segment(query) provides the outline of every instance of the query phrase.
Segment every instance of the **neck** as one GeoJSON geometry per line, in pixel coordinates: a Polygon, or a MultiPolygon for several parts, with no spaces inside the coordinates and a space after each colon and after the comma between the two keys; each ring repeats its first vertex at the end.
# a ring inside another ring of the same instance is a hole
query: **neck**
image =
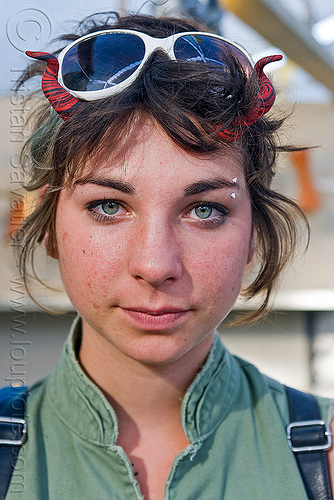
{"type": "Polygon", "coordinates": [[[173,415],[180,420],[180,409],[184,395],[188,387],[203,365],[211,347],[213,339],[213,333],[200,344],[177,360],[163,365],[149,365],[130,358],[118,350],[107,340],[96,332],[91,330],[87,325],[83,325],[83,333],[79,356],[81,365],[90,378],[102,391],[115,410],[120,423],[126,421],[133,421],[139,426],[148,426],[157,421],[160,427],[172,419],[173,415]]]}

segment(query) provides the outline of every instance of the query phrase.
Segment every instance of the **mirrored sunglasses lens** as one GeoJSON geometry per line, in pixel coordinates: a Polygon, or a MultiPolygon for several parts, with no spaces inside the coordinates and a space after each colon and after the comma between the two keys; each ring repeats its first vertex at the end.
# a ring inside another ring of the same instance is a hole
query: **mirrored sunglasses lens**
{"type": "Polygon", "coordinates": [[[80,91],[93,91],[112,87],[124,81],[135,72],[144,58],[145,50],[145,44],[138,36],[128,33],[108,33],[89,38],[73,46],[66,54],[63,60],[62,67],[62,76],[64,84],[69,90],[80,91]]]}
{"type": "Polygon", "coordinates": [[[213,37],[209,35],[185,35],[176,40],[174,47],[174,53],[177,60],[185,60],[193,62],[203,62],[206,64],[211,63],[225,66],[226,64],[225,54],[231,52],[231,50],[240,54],[246,61],[246,57],[236,48],[232,45],[218,38],[213,37]]]}

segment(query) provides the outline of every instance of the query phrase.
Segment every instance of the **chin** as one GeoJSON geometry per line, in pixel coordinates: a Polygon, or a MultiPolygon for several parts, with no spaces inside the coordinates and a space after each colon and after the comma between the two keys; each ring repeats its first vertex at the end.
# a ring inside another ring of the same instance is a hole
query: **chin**
{"type": "Polygon", "coordinates": [[[143,364],[159,366],[160,365],[165,365],[179,361],[185,362],[187,357],[196,358],[194,350],[202,358],[206,358],[212,344],[213,335],[200,340],[188,339],[183,335],[176,336],[151,334],[127,344],[122,352],[127,356],[143,364]]]}

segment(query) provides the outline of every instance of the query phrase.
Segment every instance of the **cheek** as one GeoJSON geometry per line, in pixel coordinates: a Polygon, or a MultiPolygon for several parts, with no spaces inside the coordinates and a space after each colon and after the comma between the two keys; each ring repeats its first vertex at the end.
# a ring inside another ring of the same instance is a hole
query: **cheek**
{"type": "Polygon", "coordinates": [[[123,260],[124,250],[119,243],[112,241],[106,237],[106,234],[98,230],[90,231],[85,227],[81,227],[74,222],[68,221],[64,224],[60,219],[58,226],[63,229],[57,232],[57,239],[60,271],[65,288],[72,301],[77,301],[81,296],[83,299],[98,294],[105,295],[109,283],[120,271],[121,264],[123,260]]]}
{"type": "MultiPolygon", "coordinates": [[[[215,301],[231,296],[232,301],[239,293],[248,259],[249,250],[249,246],[245,240],[245,236],[241,237],[241,233],[237,232],[235,236],[224,236],[212,242],[208,242],[201,248],[197,248],[190,258],[190,261],[195,264],[192,270],[192,275],[194,280],[202,289],[202,293],[207,293],[210,298],[215,301]]],[[[248,231],[245,231],[246,236],[248,231]]]]}

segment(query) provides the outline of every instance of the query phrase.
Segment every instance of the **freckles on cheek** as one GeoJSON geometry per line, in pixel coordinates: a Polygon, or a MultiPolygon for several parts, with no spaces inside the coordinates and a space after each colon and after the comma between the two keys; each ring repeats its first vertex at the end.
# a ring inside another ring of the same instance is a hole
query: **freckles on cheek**
{"type": "Polygon", "coordinates": [[[219,253],[216,253],[215,258],[212,259],[211,270],[209,266],[208,271],[215,281],[219,277],[218,283],[220,283],[221,290],[225,290],[228,285],[231,291],[239,291],[243,280],[247,259],[245,253],[240,249],[233,248],[232,250],[225,250],[219,253]]]}
{"type": "Polygon", "coordinates": [[[90,254],[89,245],[85,242],[81,241],[79,237],[73,238],[70,231],[65,231],[62,235],[58,245],[59,263],[62,277],[65,282],[73,283],[86,276],[89,271],[88,258],[90,254]]]}
{"type": "Polygon", "coordinates": [[[84,234],[83,238],[77,237],[75,239],[64,233],[63,238],[63,243],[60,254],[60,264],[63,280],[72,283],[76,282],[78,289],[78,293],[94,293],[98,289],[102,295],[112,279],[120,271],[124,258],[119,246],[114,245],[105,238],[96,238],[95,236],[84,234]]]}

